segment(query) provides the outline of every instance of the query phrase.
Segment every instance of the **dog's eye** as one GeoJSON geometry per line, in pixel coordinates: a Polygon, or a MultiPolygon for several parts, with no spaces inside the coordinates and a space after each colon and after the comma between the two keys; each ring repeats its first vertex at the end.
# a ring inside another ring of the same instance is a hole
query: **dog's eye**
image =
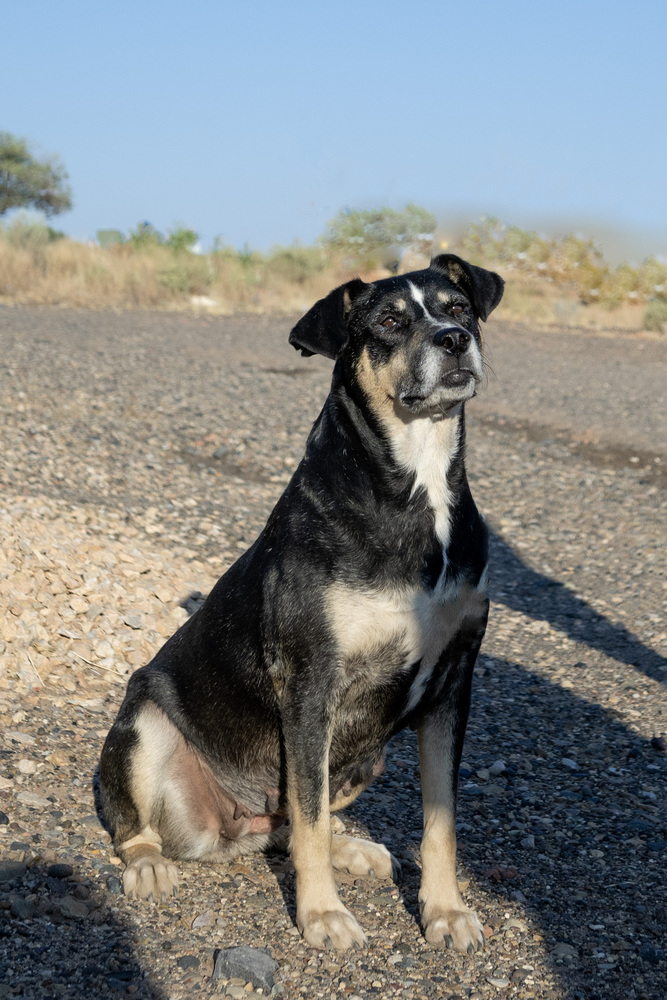
{"type": "Polygon", "coordinates": [[[381,326],[386,329],[390,329],[397,325],[397,321],[394,317],[390,316],[384,319],[381,323],[381,326]]]}
{"type": "Polygon", "coordinates": [[[460,304],[459,304],[452,306],[451,311],[454,315],[459,315],[464,312],[464,306],[460,304]]]}

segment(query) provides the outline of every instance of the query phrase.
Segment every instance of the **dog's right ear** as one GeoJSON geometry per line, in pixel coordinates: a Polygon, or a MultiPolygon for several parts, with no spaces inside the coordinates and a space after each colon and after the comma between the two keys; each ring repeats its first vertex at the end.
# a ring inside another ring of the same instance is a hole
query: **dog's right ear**
{"type": "Polygon", "coordinates": [[[319,300],[298,322],[290,333],[289,343],[306,357],[319,354],[336,361],[347,345],[349,338],[347,326],[347,316],[351,303],[367,285],[360,279],[356,278],[333,290],[323,299],[319,300]]]}

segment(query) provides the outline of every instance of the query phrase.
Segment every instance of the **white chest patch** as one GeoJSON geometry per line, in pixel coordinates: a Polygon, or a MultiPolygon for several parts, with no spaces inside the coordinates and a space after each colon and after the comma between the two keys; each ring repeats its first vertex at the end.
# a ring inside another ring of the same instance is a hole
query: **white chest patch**
{"type": "Polygon", "coordinates": [[[378,682],[386,675],[376,655],[389,645],[400,649],[403,657],[402,669],[406,670],[419,661],[420,667],[411,687],[405,711],[410,711],[420,700],[433,670],[446,646],[466,618],[481,618],[485,604],[485,595],[464,583],[452,589],[446,596],[441,592],[415,588],[389,589],[356,589],[337,583],[328,588],[326,600],[327,613],[343,662],[366,659],[378,682]]]}
{"type": "Polygon", "coordinates": [[[435,532],[442,546],[445,559],[450,537],[450,516],[451,494],[447,480],[447,472],[459,446],[459,415],[453,415],[436,420],[426,417],[419,417],[403,424],[398,428],[392,428],[391,443],[397,462],[407,470],[415,474],[413,493],[420,487],[424,487],[435,518],[435,532]]]}

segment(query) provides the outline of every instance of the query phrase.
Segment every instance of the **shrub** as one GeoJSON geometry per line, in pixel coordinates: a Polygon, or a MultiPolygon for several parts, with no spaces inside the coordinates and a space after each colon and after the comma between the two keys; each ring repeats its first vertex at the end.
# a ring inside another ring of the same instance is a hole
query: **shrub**
{"type": "Polygon", "coordinates": [[[166,288],[173,292],[182,294],[193,295],[205,294],[209,289],[213,281],[213,271],[207,258],[197,255],[181,253],[173,262],[161,268],[159,272],[159,281],[166,288]]]}
{"type": "Polygon", "coordinates": [[[289,247],[276,247],[271,251],[266,265],[268,273],[283,281],[303,285],[310,277],[323,271],[326,265],[325,255],[319,247],[305,247],[296,242],[289,247]]]}
{"type": "Polygon", "coordinates": [[[64,233],[57,231],[40,221],[31,218],[25,214],[18,214],[10,224],[3,229],[5,237],[11,246],[28,250],[38,250],[64,237],[64,233]]]}
{"type": "Polygon", "coordinates": [[[650,302],[645,310],[643,322],[644,329],[651,331],[662,333],[667,333],[667,300],[663,299],[657,299],[650,302]]]}
{"type": "Polygon", "coordinates": [[[436,218],[425,209],[410,202],[402,212],[386,207],[368,210],[342,210],[329,222],[321,241],[328,252],[346,257],[350,265],[361,264],[368,266],[393,256],[398,256],[403,249],[410,248],[429,252],[436,228],[436,218]]]}
{"type": "Polygon", "coordinates": [[[167,238],[164,244],[178,253],[191,252],[197,243],[199,238],[197,233],[193,230],[179,226],[173,230],[170,230],[167,238]]]}
{"type": "Polygon", "coordinates": [[[134,230],[130,230],[127,242],[133,249],[140,250],[159,245],[164,244],[164,237],[147,221],[138,223],[134,230]]]}
{"type": "Polygon", "coordinates": [[[107,249],[112,246],[119,245],[124,243],[124,238],[122,232],[116,229],[105,229],[96,231],[96,237],[98,242],[103,249],[107,249]]]}

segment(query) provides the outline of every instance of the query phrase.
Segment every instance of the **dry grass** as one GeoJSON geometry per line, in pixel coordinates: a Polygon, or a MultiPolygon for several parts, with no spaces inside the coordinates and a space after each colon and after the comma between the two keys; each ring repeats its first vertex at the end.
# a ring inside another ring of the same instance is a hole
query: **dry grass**
{"type": "Polygon", "coordinates": [[[498,266],[497,271],[506,279],[505,295],[494,316],[498,318],[532,323],[542,325],[596,330],[613,329],[636,331],[642,330],[646,303],[624,303],[612,309],[597,303],[583,304],[572,286],[547,282],[543,279],[524,276],[498,266]]]}
{"type": "MultiPolygon", "coordinates": [[[[229,250],[203,255],[176,252],[167,246],[157,244],[137,248],[127,243],[104,249],[64,239],[50,241],[36,230],[17,239],[0,230],[0,302],[108,309],[204,310],[224,315],[237,311],[264,312],[300,312],[352,275],[313,248],[278,249],[268,256],[229,250]]],[[[496,316],[539,324],[575,327],[641,329],[644,307],[639,304],[624,304],[613,310],[597,304],[583,305],[574,289],[509,269],[503,274],[507,281],[506,293],[496,316]]],[[[361,272],[361,276],[371,280],[390,272],[361,272]]]]}
{"type": "Polygon", "coordinates": [[[245,258],[229,252],[208,255],[178,254],[163,246],[149,246],[138,251],[125,244],[105,250],[63,239],[41,245],[15,245],[0,235],[0,301],[7,303],[54,305],[100,309],[152,309],[181,310],[206,308],[222,314],[237,311],[301,311],[347,276],[331,265],[308,273],[301,268],[291,275],[288,267],[278,267],[270,260],[245,258]]]}

